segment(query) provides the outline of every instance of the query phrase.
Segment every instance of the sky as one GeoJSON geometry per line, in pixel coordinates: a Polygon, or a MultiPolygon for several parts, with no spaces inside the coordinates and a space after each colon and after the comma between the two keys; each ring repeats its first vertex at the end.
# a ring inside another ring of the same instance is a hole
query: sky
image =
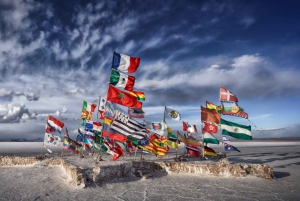
{"type": "MultiPolygon", "coordinates": [[[[28,0],[0,0],[0,138],[21,138],[32,139],[44,137],[46,119],[49,114],[61,120],[73,136],[81,122],[81,109],[84,100],[98,105],[99,97],[106,97],[113,54],[115,52],[142,59],[137,72],[131,75],[136,76],[135,90],[144,92],[147,100],[143,102],[143,109],[146,113],[145,120],[156,122],[162,121],[165,106],[177,110],[181,115],[183,121],[165,120],[173,130],[182,130],[182,122],[186,121],[201,128],[200,105],[205,106],[206,101],[219,105],[219,88],[224,87],[237,96],[239,105],[249,115],[249,119],[222,115],[223,119],[246,125],[251,125],[253,138],[300,136],[300,80],[300,23],[299,2],[290,0],[286,1],[157,1],[108,1],[28,0]]],[[[93,121],[97,120],[96,111],[93,115],[93,121]]]]}

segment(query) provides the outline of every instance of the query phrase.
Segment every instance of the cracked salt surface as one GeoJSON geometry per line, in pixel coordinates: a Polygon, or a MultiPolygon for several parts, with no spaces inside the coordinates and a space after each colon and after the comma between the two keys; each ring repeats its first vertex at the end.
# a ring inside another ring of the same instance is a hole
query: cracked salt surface
{"type": "MultiPolygon", "coordinates": [[[[234,144],[243,152],[228,152],[227,157],[231,162],[238,163],[261,163],[266,164],[274,169],[276,179],[269,180],[255,177],[235,178],[230,178],[207,176],[201,176],[189,174],[168,174],[164,172],[158,172],[150,173],[154,176],[149,179],[141,179],[131,176],[127,178],[123,178],[99,185],[94,184],[85,188],[70,186],[66,176],[59,166],[28,166],[0,167],[0,200],[105,200],[155,200],[206,200],[288,200],[300,200],[300,184],[299,180],[300,170],[300,141],[292,144],[288,142],[280,143],[273,142],[267,144],[267,146],[251,144],[251,146],[245,146],[234,144]]],[[[26,150],[22,149],[22,143],[15,144],[13,152],[17,155],[17,149],[21,150],[22,154],[27,155],[31,155],[39,149],[31,145],[33,152],[30,149],[30,145],[26,150]]],[[[8,144],[0,143],[0,155],[8,155],[3,152],[10,153],[7,149],[8,144]]],[[[145,159],[154,159],[149,155],[144,155],[145,159]]],[[[111,157],[107,156],[105,160],[110,163],[111,157]]],[[[216,147],[211,146],[217,151],[222,151],[216,147]]],[[[62,152],[58,148],[57,153],[62,152]]]]}

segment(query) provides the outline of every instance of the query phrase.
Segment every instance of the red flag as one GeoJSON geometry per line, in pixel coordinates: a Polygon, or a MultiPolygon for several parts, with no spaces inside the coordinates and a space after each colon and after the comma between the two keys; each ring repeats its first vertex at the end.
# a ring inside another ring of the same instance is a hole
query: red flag
{"type": "Polygon", "coordinates": [[[238,102],[238,100],[236,96],[228,90],[222,87],[220,87],[220,101],[231,101],[238,102]]]}
{"type": "Polygon", "coordinates": [[[103,129],[102,131],[102,135],[103,137],[107,137],[111,139],[112,140],[116,140],[120,142],[126,142],[127,140],[127,136],[125,136],[121,134],[117,133],[113,133],[103,129]]]}
{"type": "Polygon", "coordinates": [[[104,119],[105,111],[101,110],[98,110],[100,115],[99,119],[103,119],[102,120],[104,119]]]}
{"type": "Polygon", "coordinates": [[[109,101],[125,106],[129,107],[138,108],[142,108],[142,102],[136,100],[136,97],[133,96],[127,92],[123,91],[120,90],[110,85],[109,84],[108,93],[107,91],[107,96],[106,100],[109,101]]]}
{"type": "Polygon", "coordinates": [[[187,126],[188,128],[187,124],[188,123],[183,121],[183,131],[187,131],[187,126]]]}
{"type": "Polygon", "coordinates": [[[220,124],[220,114],[215,110],[210,110],[201,106],[201,121],[204,121],[213,122],[217,124],[220,124]]]}
{"type": "Polygon", "coordinates": [[[204,124],[203,131],[205,131],[211,133],[217,133],[218,131],[218,126],[212,123],[208,122],[203,122],[204,124]]]}

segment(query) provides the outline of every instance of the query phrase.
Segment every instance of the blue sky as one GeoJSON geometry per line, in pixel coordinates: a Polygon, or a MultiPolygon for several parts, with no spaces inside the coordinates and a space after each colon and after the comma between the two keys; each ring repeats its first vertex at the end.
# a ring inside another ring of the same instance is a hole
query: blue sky
{"type": "MultiPolygon", "coordinates": [[[[200,127],[200,105],[205,106],[206,100],[218,105],[220,85],[238,96],[240,106],[249,114],[249,120],[223,115],[224,119],[247,125],[252,125],[253,137],[271,137],[300,136],[300,100],[300,24],[299,1],[142,1],[70,1],[0,0],[0,138],[17,138],[22,137],[30,139],[43,137],[47,115],[51,114],[62,120],[70,131],[75,131],[81,122],[80,116],[83,100],[98,103],[99,96],[106,97],[113,51],[142,59],[140,65],[135,75],[136,79],[135,90],[144,91],[147,98],[142,107],[146,113],[145,119],[151,121],[162,121],[165,106],[178,110],[183,120],[200,127]],[[262,130],[257,129],[252,123],[262,130]]],[[[182,122],[167,120],[167,124],[173,129],[182,130],[182,122]]]]}

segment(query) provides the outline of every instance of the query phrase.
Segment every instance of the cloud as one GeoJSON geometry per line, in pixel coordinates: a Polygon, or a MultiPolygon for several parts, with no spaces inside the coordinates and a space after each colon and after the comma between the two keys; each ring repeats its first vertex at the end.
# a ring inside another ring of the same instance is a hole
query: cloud
{"type": "Polygon", "coordinates": [[[16,105],[18,104],[9,104],[5,105],[0,105],[0,123],[18,123],[23,120],[31,119],[35,119],[37,114],[34,112],[30,113],[29,111],[24,104],[16,105]]]}

